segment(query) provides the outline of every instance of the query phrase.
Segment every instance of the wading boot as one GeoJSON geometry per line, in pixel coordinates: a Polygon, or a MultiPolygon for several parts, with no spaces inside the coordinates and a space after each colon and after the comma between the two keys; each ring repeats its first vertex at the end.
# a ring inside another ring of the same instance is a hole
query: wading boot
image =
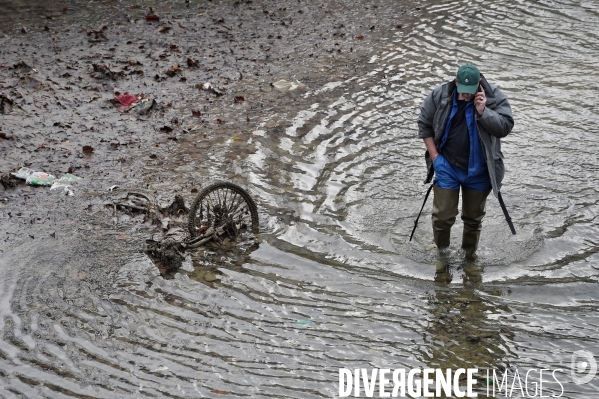
{"type": "Polygon", "coordinates": [[[476,259],[476,253],[478,246],[482,224],[482,220],[485,214],[485,209],[486,199],[491,190],[485,191],[479,191],[463,187],[462,190],[462,218],[464,225],[462,244],[462,248],[465,252],[466,257],[469,261],[476,259]]]}
{"type": "Polygon", "coordinates": [[[434,193],[432,217],[434,240],[438,249],[442,249],[447,248],[450,244],[450,234],[451,228],[455,222],[458,211],[459,193],[459,189],[447,189],[441,188],[435,185],[433,188],[434,193]]]}

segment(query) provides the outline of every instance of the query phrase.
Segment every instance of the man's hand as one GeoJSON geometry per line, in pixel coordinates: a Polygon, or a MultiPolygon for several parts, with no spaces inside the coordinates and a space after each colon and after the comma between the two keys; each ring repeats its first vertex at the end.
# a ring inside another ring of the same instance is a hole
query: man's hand
{"type": "Polygon", "coordinates": [[[432,137],[426,137],[428,138],[424,138],[424,142],[428,151],[432,161],[436,158],[439,154],[436,148],[436,146],[432,137]]]}
{"type": "Polygon", "coordinates": [[[479,90],[475,95],[474,103],[478,114],[481,115],[483,114],[486,106],[486,96],[482,86],[479,85],[480,92],[479,90]]]}

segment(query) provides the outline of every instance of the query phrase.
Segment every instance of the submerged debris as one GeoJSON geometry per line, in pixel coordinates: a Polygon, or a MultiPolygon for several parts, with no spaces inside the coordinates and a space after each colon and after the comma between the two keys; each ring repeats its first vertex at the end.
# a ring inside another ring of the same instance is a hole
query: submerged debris
{"type": "Polygon", "coordinates": [[[168,238],[162,241],[147,240],[147,247],[144,252],[160,260],[161,265],[168,270],[176,269],[180,267],[185,259],[183,244],[172,238],[168,238]]]}
{"type": "Polygon", "coordinates": [[[216,95],[216,96],[220,96],[224,95],[224,92],[223,91],[216,88],[211,84],[209,83],[206,83],[202,84],[197,84],[196,87],[198,87],[200,89],[216,95]]]}
{"type": "Polygon", "coordinates": [[[283,92],[289,92],[294,91],[298,89],[305,89],[307,85],[305,85],[296,79],[292,82],[284,80],[280,80],[271,84],[277,90],[283,92]]]}

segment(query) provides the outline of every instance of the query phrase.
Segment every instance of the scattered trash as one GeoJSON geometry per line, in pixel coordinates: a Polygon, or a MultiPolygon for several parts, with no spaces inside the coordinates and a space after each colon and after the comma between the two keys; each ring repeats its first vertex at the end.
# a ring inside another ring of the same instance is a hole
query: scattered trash
{"type": "Polygon", "coordinates": [[[56,178],[56,177],[50,174],[43,172],[35,172],[30,175],[26,178],[26,183],[35,186],[48,186],[52,184],[56,178]]]}
{"type": "Polygon", "coordinates": [[[304,326],[312,325],[314,322],[315,321],[311,319],[308,319],[304,320],[298,320],[293,324],[304,326]]]}
{"type": "Polygon", "coordinates": [[[56,177],[50,174],[43,172],[38,172],[28,168],[22,168],[16,172],[10,174],[13,176],[20,179],[25,179],[26,183],[35,186],[48,186],[52,184],[56,178],[56,177]]]}
{"type": "Polygon", "coordinates": [[[134,112],[140,115],[144,115],[148,113],[149,111],[157,106],[157,102],[153,99],[152,100],[144,99],[139,102],[133,105],[132,107],[137,107],[137,108],[134,112]]]}
{"type": "Polygon", "coordinates": [[[194,270],[191,254],[190,256],[188,253],[181,265],[180,269],[184,271],[191,272],[195,271],[194,270]]]}
{"type": "Polygon", "coordinates": [[[23,167],[24,168],[21,168],[16,172],[11,173],[11,175],[19,179],[23,179],[24,180],[30,175],[35,172],[31,169],[23,167]]]}
{"type": "MultiPolygon", "coordinates": [[[[57,189],[64,192],[67,195],[73,195],[71,188],[70,190],[71,185],[81,180],[83,178],[67,173],[59,179],[52,175],[45,172],[34,171],[33,169],[23,167],[16,172],[10,174],[19,179],[25,180],[27,184],[35,186],[51,186],[51,190],[57,189]]],[[[9,187],[14,187],[14,183],[6,179],[6,183],[8,183],[9,187]]],[[[5,177],[3,176],[1,180],[6,189],[5,181],[5,177]]]]}
{"type": "MultiPolygon", "coordinates": [[[[148,192],[136,191],[128,191],[124,193],[124,197],[119,200],[119,201],[112,204],[116,215],[117,207],[127,208],[133,210],[145,212],[150,213],[156,206],[156,202],[155,198],[152,194],[148,192]]],[[[118,186],[113,186],[111,192],[118,186]]]]}
{"type": "Polygon", "coordinates": [[[183,197],[179,195],[175,195],[175,198],[172,204],[168,207],[168,211],[169,215],[172,215],[187,214],[189,210],[186,206],[183,197]]]}
{"type": "Polygon", "coordinates": [[[121,105],[116,109],[119,111],[126,112],[132,110],[139,115],[143,115],[147,114],[150,110],[154,108],[158,108],[158,103],[153,99],[149,99],[142,96],[137,96],[126,93],[120,94],[115,98],[109,101],[117,105],[121,105]]]}
{"type": "Polygon", "coordinates": [[[72,185],[77,182],[83,179],[82,178],[68,173],[64,175],[59,179],[54,181],[50,189],[51,191],[56,190],[62,194],[62,195],[66,195],[71,196],[75,194],[72,189],[72,185]]]}
{"type": "Polygon", "coordinates": [[[122,106],[117,109],[120,111],[124,110],[129,109],[131,105],[136,103],[141,100],[139,97],[126,93],[117,96],[114,100],[116,102],[120,103],[122,106]]]}
{"type": "Polygon", "coordinates": [[[291,82],[284,80],[280,80],[271,84],[277,90],[283,92],[289,92],[294,91],[297,89],[305,89],[306,85],[297,80],[295,80],[291,82]]]}
{"type": "MultiPolygon", "coordinates": [[[[258,217],[256,205],[247,192],[235,184],[226,182],[217,182],[203,189],[201,193],[196,197],[190,209],[186,208],[183,197],[178,195],[169,207],[159,207],[149,197],[145,197],[146,202],[142,204],[131,203],[133,194],[142,194],[137,192],[127,192],[128,203],[122,202],[112,204],[115,208],[119,206],[133,210],[146,211],[153,224],[169,231],[160,239],[147,239],[143,251],[159,261],[159,268],[169,271],[183,267],[192,270],[187,260],[185,251],[200,248],[203,256],[207,253],[204,246],[215,246],[221,248],[229,248],[246,232],[258,233],[258,217]],[[186,220],[181,220],[179,216],[187,215],[186,220]]],[[[208,282],[212,282],[218,279],[215,274],[206,272],[204,280],[208,282]]]]}
{"type": "Polygon", "coordinates": [[[159,242],[152,240],[147,240],[147,245],[145,252],[154,257],[159,259],[162,266],[167,270],[177,269],[181,267],[185,259],[185,255],[183,254],[184,248],[182,243],[172,238],[168,238],[159,242]]]}
{"type": "Polygon", "coordinates": [[[220,96],[224,95],[224,92],[216,88],[209,83],[206,83],[202,84],[198,84],[195,86],[202,90],[209,92],[216,95],[216,96],[220,96]]]}

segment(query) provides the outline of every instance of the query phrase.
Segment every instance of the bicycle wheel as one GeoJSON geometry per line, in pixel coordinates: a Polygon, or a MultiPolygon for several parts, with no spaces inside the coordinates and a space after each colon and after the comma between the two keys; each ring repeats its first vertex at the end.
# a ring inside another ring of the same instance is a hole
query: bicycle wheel
{"type": "Polygon", "coordinates": [[[259,224],[256,204],[245,190],[239,186],[235,184],[227,182],[217,182],[210,185],[201,191],[195,199],[190,209],[188,227],[191,238],[195,238],[211,227],[216,230],[219,229],[230,236],[234,236],[244,231],[250,231],[257,235],[259,228],[259,224]]]}

